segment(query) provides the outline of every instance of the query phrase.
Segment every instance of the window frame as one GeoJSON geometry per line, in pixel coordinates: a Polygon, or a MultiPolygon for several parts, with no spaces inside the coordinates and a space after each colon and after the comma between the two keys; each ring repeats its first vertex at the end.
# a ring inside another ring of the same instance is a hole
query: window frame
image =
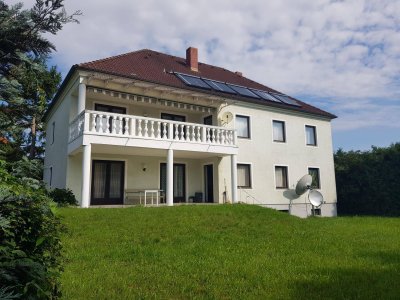
{"type": "Polygon", "coordinates": [[[289,178],[288,173],[289,175],[289,169],[287,165],[274,165],[274,170],[273,168],[274,174],[275,183],[274,181],[275,188],[276,190],[280,190],[289,189],[290,184],[289,183],[289,178]],[[277,168],[281,168],[285,170],[286,174],[285,173],[286,181],[286,186],[281,186],[283,187],[277,186],[276,170],[277,168]]]}
{"type": "Polygon", "coordinates": [[[309,146],[314,146],[314,147],[318,146],[317,133],[317,131],[316,126],[312,125],[305,125],[305,137],[306,145],[309,146]],[[312,144],[308,143],[307,133],[307,129],[309,128],[313,129],[314,143],[315,144],[312,144]]]}
{"type": "Polygon", "coordinates": [[[308,167],[307,172],[308,170],[308,174],[312,176],[310,173],[310,170],[317,170],[318,182],[318,186],[314,187],[316,186],[311,185],[311,188],[314,189],[321,189],[321,181],[320,168],[316,167],[308,167]]]}
{"type": "Polygon", "coordinates": [[[248,189],[252,189],[252,165],[249,163],[237,163],[236,167],[237,169],[237,174],[238,172],[238,168],[239,166],[243,166],[247,167],[248,171],[249,181],[249,185],[247,186],[240,186],[239,183],[239,178],[237,178],[237,188],[248,189]]]}
{"type": "Polygon", "coordinates": [[[53,145],[55,141],[55,124],[56,126],[55,121],[53,121],[52,124],[52,138],[51,145],[53,145]]]}
{"type": "Polygon", "coordinates": [[[238,132],[237,134],[237,138],[246,139],[251,139],[251,128],[250,130],[251,125],[250,116],[243,115],[237,114],[235,116],[235,123],[236,125],[237,118],[243,118],[247,120],[247,136],[239,136],[238,132]]]}
{"type": "Polygon", "coordinates": [[[286,133],[286,122],[281,120],[272,120],[272,138],[273,142],[278,143],[285,143],[287,142],[286,133]],[[283,131],[283,140],[276,140],[274,134],[274,125],[275,123],[279,123],[283,125],[282,127],[283,131]]]}

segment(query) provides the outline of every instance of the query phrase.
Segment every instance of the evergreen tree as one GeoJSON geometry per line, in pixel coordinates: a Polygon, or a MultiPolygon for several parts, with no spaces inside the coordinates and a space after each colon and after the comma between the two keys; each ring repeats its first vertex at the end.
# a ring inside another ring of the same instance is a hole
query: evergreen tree
{"type": "Polygon", "coordinates": [[[78,21],[74,18],[82,13],[78,11],[69,16],[65,11],[62,0],[36,0],[35,4],[31,9],[23,10],[21,3],[11,6],[0,0],[0,156],[13,160],[19,160],[25,153],[32,159],[41,155],[43,142],[43,126],[41,118],[50,100],[54,94],[60,82],[61,78],[55,67],[47,68],[46,61],[49,54],[55,49],[54,45],[43,36],[44,33],[56,34],[66,23],[78,21]]]}

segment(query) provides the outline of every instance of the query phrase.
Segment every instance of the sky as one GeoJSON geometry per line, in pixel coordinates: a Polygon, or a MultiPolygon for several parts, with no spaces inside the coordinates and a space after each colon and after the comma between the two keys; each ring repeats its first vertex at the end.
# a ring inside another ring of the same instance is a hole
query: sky
{"type": "MultiPolygon", "coordinates": [[[[64,0],[68,14],[80,9],[82,15],[78,17],[80,24],[67,24],[55,37],[49,34],[48,38],[58,49],[52,54],[51,63],[56,64],[64,77],[73,64],[94,60],[146,48],[182,57],[189,46],[198,48],[200,62],[219,66],[234,71],[241,71],[244,76],[339,116],[332,123],[334,149],[355,150],[368,150],[372,146],[384,147],[400,140],[400,0],[353,0],[345,1],[335,0],[212,0],[116,0],[110,1],[82,0],[64,0]]],[[[34,1],[28,0],[24,2],[24,8],[30,8],[34,1]]],[[[19,1],[5,1],[11,4],[19,1]]]]}

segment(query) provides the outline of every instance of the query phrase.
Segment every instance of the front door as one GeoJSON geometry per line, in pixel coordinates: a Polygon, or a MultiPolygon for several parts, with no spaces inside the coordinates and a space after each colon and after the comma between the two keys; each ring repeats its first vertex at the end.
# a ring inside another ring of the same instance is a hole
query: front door
{"type": "Polygon", "coordinates": [[[211,203],[214,202],[214,197],[213,199],[214,194],[213,187],[213,165],[211,164],[209,165],[205,165],[204,168],[204,184],[205,198],[205,202],[211,203]]]}
{"type": "MultiPolygon", "coordinates": [[[[175,203],[184,202],[186,201],[185,170],[185,164],[174,164],[173,167],[173,202],[175,203]]],[[[166,163],[161,163],[160,166],[160,189],[164,191],[166,194],[166,176],[166,163]]]]}
{"type": "Polygon", "coordinates": [[[93,159],[92,166],[92,177],[91,200],[91,205],[104,205],[123,204],[124,174],[125,165],[123,161],[94,160],[93,159]]]}

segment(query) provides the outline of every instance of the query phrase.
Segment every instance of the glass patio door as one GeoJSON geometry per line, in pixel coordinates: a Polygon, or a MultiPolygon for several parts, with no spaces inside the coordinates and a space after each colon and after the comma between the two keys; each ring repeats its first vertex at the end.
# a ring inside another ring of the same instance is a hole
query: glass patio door
{"type": "Polygon", "coordinates": [[[124,162],[120,161],[93,160],[92,165],[92,178],[91,201],[91,205],[104,205],[123,204],[123,200],[124,178],[124,162]]]}
{"type": "MultiPolygon", "coordinates": [[[[183,164],[174,164],[173,169],[173,193],[174,203],[185,202],[186,198],[185,193],[186,195],[185,186],[185,165],[183,164]]],[[[166,192],[166,164],[161,162],[160,167],[160,189],[166,192]]]]}

